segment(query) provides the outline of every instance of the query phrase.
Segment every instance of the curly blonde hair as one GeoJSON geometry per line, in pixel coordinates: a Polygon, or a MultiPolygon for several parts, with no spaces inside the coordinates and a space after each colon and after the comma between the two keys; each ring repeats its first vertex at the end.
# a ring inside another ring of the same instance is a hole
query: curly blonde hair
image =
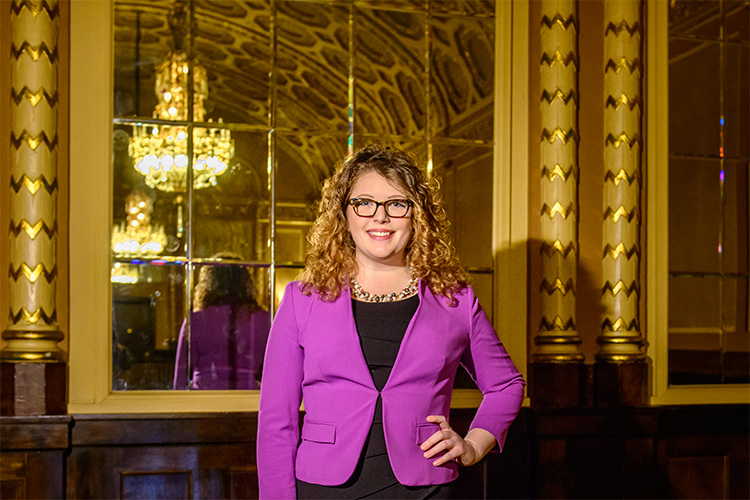
{"type": "MultiPolygon", "coordinates": [[[[199,279],[194,291],[193,311],[200,311],[212,306],[223,305],[233,305],[246,308],[249,314],[261,308],[256,297],[255,284],[250,270],[244,266],[233,265],[205,265],[200,268],[199,279]]],[[[212,256],[213,259],[231,262],[241,260],[240,256],[229,252],[222,252],[212,256]]]]}
{"type": "Polygon", "coordinates": [[[350,278],[357,274],[356,246],[348,228],[346,212],[348,198],[352,186],[358,177],[365,173],[374,171],[404,191],[413,204],[412,219],[412,235],[406,247],[406,259],[418,278],[424,281],[434,294],[445,296],[450,304],[454,303],[453,295],[469,285],[468,275],[460,264],[456,252],[449,239],[449,223],[442,203],[437,180],[428,181],[412,155],[399,149],[370,145],[350,155],[324,184],[317,217],[307,237],[310,247],[305,256],[305,269],[300,278],[303,292],[308,295],[316,291],[323,300],[335,300],[349,286],[350,278]]]}

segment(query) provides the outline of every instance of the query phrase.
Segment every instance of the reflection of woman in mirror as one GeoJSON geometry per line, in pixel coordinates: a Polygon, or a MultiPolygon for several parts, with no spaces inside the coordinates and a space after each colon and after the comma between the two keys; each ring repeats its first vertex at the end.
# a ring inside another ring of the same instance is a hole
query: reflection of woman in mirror
{"type": "Polygon", "coordinates": [[[450,496],[450,483],[458,476],[458,467],[472,465],[493,449],[499,450],[523,400],[524,383],[480,305],[447,237],[448,225],[435,183],[429,182],[411,156],[398,150],[370,146],[351,155],[325,184],[317,218],[309,237],[311,245],[301,279],[288,285],[272,327],[266,351],[257,440],[260,498],[445,498],[450,496]],[[454,432],[449,422],[451,393],[459,364],[469,372],[484,396],[466,437],[454,432]],[[305,421],[299,429],[299,406],[304,399],[305,421]]]}
{"type": "MultiPolygon", "coordinates": [[[[190,323],[189,355],[192,373],[190,389],[258,389],[263,356],[270,326],[270,315],[257,303],[254,283],[249,269],[242,265],[205,265],[200,269],[199,280],[196,286],[190,323]]],[[[187,365],[188,353],[187,324],[183,323],[178,342],[173,389],[184,389],[188,388],[187,365]]],[[[224,261],[239,260],[237,256],[225,252],[213,257],[224,261]]]]}

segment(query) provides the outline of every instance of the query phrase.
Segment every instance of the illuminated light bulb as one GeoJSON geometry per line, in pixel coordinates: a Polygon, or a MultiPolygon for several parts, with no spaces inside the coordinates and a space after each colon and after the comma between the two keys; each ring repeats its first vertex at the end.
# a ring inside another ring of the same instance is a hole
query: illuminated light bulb
{"type": "Polygon", "coordinates": [[[146,204],[144,203],[146,202],[141,201],[140,203],[139,201],[138,207],[143,208],[144,208],[146,204]]]}
{"type": "Polygon", "coordinates": [[[168,112],[170,116],[175,116],[177,113],[177,111],[176,107],[173,106],[168,109],[168,112]]]}
{"type": "Polygon", "coordinates": [[[160,159],[160,164],[166,169],[170,168],[174,163],[174,158],[170,155],[165,155],[160,159]]]}
{"type": "Polygon", "coordinates": [[[187,135],[185,131],[180,131],[177,136],[178,141],[182,141],[186,139],[187,137],[187,135]]]}
{"type": "Polygon", "coordinates": [[[166,92],[165,91],[164,96],[165,101],[170,101],[172,96],[171,93],[172,92],[166,92]]]}
{"type": "Polygon", "coordinates": [[[139,213],[137,216],[137,219],[140,221],[142,221],[145,217],[143,213],[139,213]]]}
{"type": "Polygon", "coordinates": [[[178,167],[183,168],[187,166],[188,160],[187,156],[184,154],[178,154],[175,158],[175,165],[178,167]]]}

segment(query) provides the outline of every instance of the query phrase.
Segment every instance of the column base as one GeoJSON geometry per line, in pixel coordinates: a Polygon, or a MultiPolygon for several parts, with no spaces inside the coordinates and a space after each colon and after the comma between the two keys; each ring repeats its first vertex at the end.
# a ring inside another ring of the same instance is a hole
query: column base
{"type": "Polygon", "coordinates": [[[67,414],[66,392],[67,386],[66,379],[67,375],[66,362],[4,362],[0,363],[0,416],[22,416],[63,415],[67,414]]]}
{"type": "Polygon", "coordinates": [[[582,363],[530,363],[529,368],[529,392],[532,408],[572,408],[586,406],[586,388],[587,374],[586,365],[582,363]]]}
{"type": "Polygon", "coordinates": [[[615,363],[595,362],[594,367],[594,402],[596,407],[643,407],[648,405],[648,366],[647,362],[615,363]]]}

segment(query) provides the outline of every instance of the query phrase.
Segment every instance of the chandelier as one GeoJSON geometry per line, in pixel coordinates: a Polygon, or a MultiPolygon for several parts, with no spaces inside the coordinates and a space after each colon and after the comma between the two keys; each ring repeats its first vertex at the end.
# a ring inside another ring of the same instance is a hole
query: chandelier
{"type": "Polygon", "coordinates": [[[152,257],[162,253],[167,242],[167,238],[163,226],[152,226],[150,221],[153,208],[153,203],[150,197],[140,190],[136,190],[126,198],[126,210],[127,216],[126,221],[113,227],[111,243],[113,251],[116,257],[152,257]]]}
{"type": "MultiPolygon", "coordinates": [[[[188,136],[190,131],[186,125],[164,125],[134,124],[132,137],[129,146],[129,151],[137,171],[142,174],[147,185],[165,192],[185,192],[187,184],[188,150],[188,136]]],[[[177,1],[168,21],[175,41],[175,49],[169,52],[166,59],[155,70],[155,90],[157,101],[153,114],[154,119],[169,121],[187,121],[191,119],[189,115],[190,97],[188,93],[188,80],[190,72],[190,61],[187,53],[182,50],[186,33],[185,28],[187,15],[184,3],[177,1]]],[[[194,127],[192,133],[193,190],[217,185],[217,178],[227,170],[228,163],[234,155],[234,142],[227,128],[202,128],[194,127]]],[[[194,58],[192,62],[193,84],[193,122],[203,122],[205,115],[204,102],[208,95],[206,69],[194,58]]]]}

